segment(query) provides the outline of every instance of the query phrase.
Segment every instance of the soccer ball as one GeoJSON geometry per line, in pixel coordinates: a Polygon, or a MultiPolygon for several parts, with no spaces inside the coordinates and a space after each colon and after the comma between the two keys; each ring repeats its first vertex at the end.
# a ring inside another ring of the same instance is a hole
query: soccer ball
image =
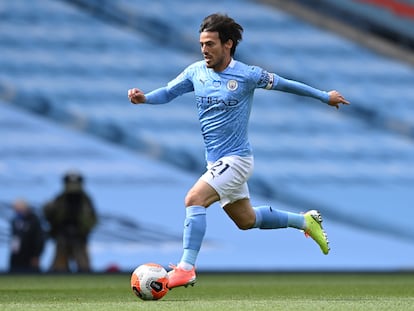
{"type": "Polygon", "coordinates": [[[160,299],[166,295],[169,290],[167,286],[168,282],[168,274],[166,270],[160,265],[155,263],[147,263],[137,267],[134,271],[131,276],[131,287],[133,291],[136,296],[143,300],[156,300],[160,299]]]}

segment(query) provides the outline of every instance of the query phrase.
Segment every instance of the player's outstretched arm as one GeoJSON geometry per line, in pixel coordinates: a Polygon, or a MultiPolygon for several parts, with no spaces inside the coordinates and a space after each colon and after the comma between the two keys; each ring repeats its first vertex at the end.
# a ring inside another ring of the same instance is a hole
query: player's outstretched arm
{"type": "Polygon", "coordinates": [[[136,104],[141,104],[146,102],[146,98],[143,92],[140,90],[136,88],[133,88],[128,90],[128,97],[131,103],[136,104]]]}
{"type": "Polygon", "coordinates": [[[135,88],[128,90],[128,97],[131,103],[136,104],[150,104],[155,105],[168,103],[179,95],[179,93],[175,93],[166,87],[162,87],[145,94],[139,89],[135,88]]]}
{"type": "Polygon", "coordinates": [[[339,109],[339,105],[342,104],[348,105],[351,103],[343,97],[338,91],[334,90],[328,92],[329,96],[329,100],[328,104],[337,108],[338,109],[339,109]]]}
{"type": "Polygon", "coordinates": [[[301,82],[296,81],[283,78],[283,77],[273,74],[276,82],[273,89],[298,95],[312,97],[320,100],[328,104],[328,105],[336,107],[338,109],[340,104],[345,104],[347,105],[351,103],[345,99],[338,91],[334,90],[327,92],[317,89],[301,82]]]}

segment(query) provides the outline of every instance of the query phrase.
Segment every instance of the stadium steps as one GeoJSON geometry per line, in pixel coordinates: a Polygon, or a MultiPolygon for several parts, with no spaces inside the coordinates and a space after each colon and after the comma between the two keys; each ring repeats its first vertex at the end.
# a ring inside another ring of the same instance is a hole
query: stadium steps
{"type": "MultiPolygon", "coordinates": [[[[371,229],[382,233],[390,211],[405,214],[413,180],[410,169],[413,159],[413,149],[410,130],[413,124],[409,117],[413,95],[410,86],[414,74],[410,67],[379,56],[332,34],[305,24],[288,15],[247,1],[231,12],[246,28],[245,40],[239,50],[241,60],[257,64],[286,76],[320,87],[338,88],[354,103],[337,112],[317,102],[284,94],[274,94],[258,91],[252,115],[251,136],[258,160],[251,187],[254,192],[269,198],[282,201],[300,210],[318,205],[331,219],[363,228],[362,220],[353,220],[368,203],[370,213],[378,209],[378,224],[371,229]],[[373,201],[372,196],[382,197],[381,189],[393,192],[396,186],[398,195],[394,201],[385,200],[373,201]],[[348,197],[338,203],[338,190],[345,187],[348,197]],[[392,100],[403,97],[405,101],[392,100]]],[[[1,44],[2,53],[0,83],[4,100],[123,146],[127,146],[160,160],[172,163],[187,171],[203,171],[202,147],[192,96],[185,96],[169,105],[160,107],[134,107],[127,102],[126,89],[138,85],[144,90],[150,90],[170,80],[192,61],[199,59],[197,43],[190,49],[186,42],[197,42],[198,25],[205,12],[205,4],[197,1],[162,5],[140,1],[119,1],[108,8],[121,16],[129,12],[124,24],[118,19],[116,24],[102,18],[101,11],[95,12],[100,18],[91,17],[90,13],[61,2],[42,1],[25,6],[19,1],[0,4],[0,14],[5,24],[14,26],[0,27],[0,35],[8,39],[1,44]],[[175,40],[163,42],[163,36],[151,39],[155,30],[163,29],[170,24],[173,30],[160,33],[166,37],[179,30],[175,40]],[[145,24],[134,27],[143,13],[156,29],[145,24]],[[29,40],[19,39],[21,33],[25,33],[29,40]]],[[[215,8],[224,11],[233,1],[216,1],[215,8]]],[[[402,224],[388,224],[386,232],[399,232],[402,224]]],[[[414,232],[404,225],[404,237],[413,238],[414,232]]],[[[104,10],[110,2],[87,2],[100,4],[104,10]]]]}
{"type": "MultiPolygon", "coordinates": [[[[308,9],[319,12],[353,26],[361,31],[383,37],[397,45],[410,49],[414,48],[414,35],[411,30],[414,25],[414,3],[408,0],[392,1],[358,1],[338,0],[334,2],[325,0],[311,1],[296,0],[295,2],[308,9]]],[[[267,2],[277,4],[281,1],[273,0],[267,2]]]]}
{"type": "MultiPolygon", "coordinates": [[[[39,208],[53,195],[61,191],[61,175],[69,168],[77,168],[84,174],[86,187],[92,196],[98,210],[99,222],[90,239],[90,253],[93,272],[104,272],[115,266],[125,273],[132,271],[138,264],[145,262],[157,262],[167,267],[170,262],[181,257],[183,208],[182,197],[184,189],[193,183],[196,176],[149,158],[100,140],[95,137],[57,124],[48,118],[34,115],[15,106],[0,101],[0,137],[5,138],[0,140],[0,271],[6,271],[8,265],[11,204],[16,198],[24,197],[34,208],[39,208]]],[[[327,256],[322,255],[314,243],[295,230],[280,230],[276,233],[269,230],[252,230],[246,232],[238,230],[223,213],[222,209],[211,207],[208,212],[209,227],[198,262],[199,271],[333,271],[398,271],[413,267],[409,256],[414,250],[411,240],[405,242],[401,237],[395,238],[388,233],[379,238],[369,230],[356,228],[338,223],[334,225],[331,219],[325,223],[331,238],[332,252],[327,256]],[[269,249],[268,245],[279,245],[269,249]]],[[[49,241],[41,258],[41,270],[47,272],[53,257],[53,245],[49,241]]],[[[292,208],[277,201],[278,208],[292,208]]]]}
{"type": "MultiPolygon", "coordinates": [[[[345,112],[379,129],[414,138],[414,124],[406,117],[405,110],[412,110],[413,93],[408,90],[414,78],[412,68],[404,64],[378,55],[354,43],[317,28],[307,25],[293,17],[275,10],[267,10],[251,1],[243,1],[243,5],[233,8],[231,13],[238,17],[247,30],[245,34],[245,41],[249,40],[249,44],[243,43],[239,49],[238,58],[257,64],[291,78],[321,87],[328,85],[338,89],[345,90],[353,102],[358,104],[351,107],[345,112]],[[401,94],[406,100],[397,102],[395,94],[401,94]],[[378,85],[383,83],[385,87],[378,91],[378,85]],[[367,90],[373,99],[366,99],[367,90]],[[335,71],[332,70],[331,63],[335,63],[335,71]],[[314,83],[317,75],[319,84],[314,83]],[[253,48],[256,53],[250,53],[253,48]],[[393,109],[388,108],[392,103],[393,109]],[[336,72],[340,72],[340,78],[336,72]]],[[[99,18],[111,21],[115,19],[118,23],[140,34],[146,35],[148,39],[157,42],[159,38],[154,39],[153,32],[157,25],[162,29],[169,28],[162,37],[163,45],[187,52],[198,52],[197,48],[189,49],[189,43],[197,39],[197,30],[205,8],[197,1],[190,4],[177,2],[173,4],[148,3],[125,0],[113,4],[109,1],[104,1],[105,5],[101,5],[102,1],[88,0],[78,0],[74,2],[87,10],[99,18]],[[143,10],[138,9],[145,6],[145,13],[154,23],[146,24],[143,10]],[[171,32],[178,40],[169,41],[171,32]],[[174,16],[174,23],[170,23],[169,14],[174,16]],[[128,18],[120,18],[128,11],[128,18]],[[180,6],[185,6],[186,10],[181,10],[180,6]]],[[[229,3],[225,1],[216,6],[218,11],[229,3]]]]}

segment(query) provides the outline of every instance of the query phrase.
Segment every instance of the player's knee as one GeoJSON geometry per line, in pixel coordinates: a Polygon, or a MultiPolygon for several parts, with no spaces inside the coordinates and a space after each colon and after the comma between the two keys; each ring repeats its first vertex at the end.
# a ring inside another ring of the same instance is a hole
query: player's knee
{"type": "Polygon", "coordinates": [[[186,197],[184,202],[186,207],[193,206],[201,206],[208,207],[206,201],[202,198],[199,196],[195,195],[191,193],[188,193],[186,197]]]}
{"type": "Polygon", "coordinates": [[[185,198],[184,203],[186,207],[195,205],[197,205],[193,203],[196,202],[192,196],[188,194],[187,195],[185,198]]]}
{"type": "Polygon", "coordinates": [[[203,192],[193,188],[187,194],[184,202],[186,207],[193,206],[202,206],[207,208],[208,207],[219,199],[218,195],[214,192],[203,192]]]}

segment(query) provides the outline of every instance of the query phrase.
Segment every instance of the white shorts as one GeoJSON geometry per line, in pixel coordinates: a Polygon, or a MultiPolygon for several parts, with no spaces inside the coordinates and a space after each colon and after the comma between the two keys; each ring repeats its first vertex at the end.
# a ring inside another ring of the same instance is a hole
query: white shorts
{"type": "Polygon", "coordinates": [[[254,165],[254,161],[253,156],[243,157],[233,155],[222,158],[213,163],[209,162],[207,166],[207,171],[199,178],[206,182],[216,190],[220,198],[220,203],[222,207],[241,199],[250,198],[247,182],[253,171],[254,165]]]}

